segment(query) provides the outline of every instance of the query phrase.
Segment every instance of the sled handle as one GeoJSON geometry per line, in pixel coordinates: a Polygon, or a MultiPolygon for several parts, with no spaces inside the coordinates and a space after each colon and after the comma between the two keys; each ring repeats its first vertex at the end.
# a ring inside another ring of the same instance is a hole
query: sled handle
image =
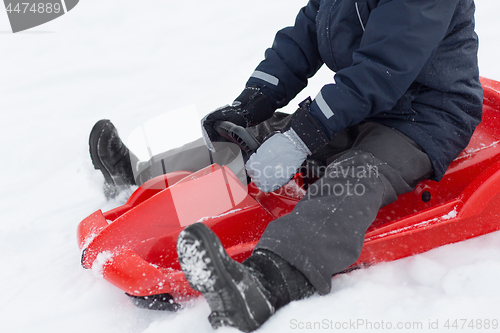
{"type": "Polygon", "coordinates": [[[219,121],[215,123],[214,128],[220,136],[234,143],[239,147],[246,153],[250,156],[252,154],[259,148],[260,144],[250,132],[245,128],[234,124],[228,121],[219,121]]]}

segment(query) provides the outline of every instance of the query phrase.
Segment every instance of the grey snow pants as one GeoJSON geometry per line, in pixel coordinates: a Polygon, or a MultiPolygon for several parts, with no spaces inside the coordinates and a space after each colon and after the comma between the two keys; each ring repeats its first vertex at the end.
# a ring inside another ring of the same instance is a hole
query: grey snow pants
{"type": "MultiPolygon", "coordinates": [[[[267,249],[279,255],[302,272],[320,294],[326,294],[330,292],[332,275],[343,271],[356,261],[360,254],[364,241],[365,232],[374,220],[380,208],[396,200],[397,195],[412,191],[418,182],[431,176],[433,171],[430,159],[414,141],[397,130],[372,122],[369,122],[354,126],[336,134],[329,144],[312,156],[325,164],[324,176],[309,187],[304,198],[300,200],[291,213],[271,222],[258,243],[256,249],[267,249]]],[[[181,148],[158,155],[144,165],[136,180],[139,185],[152,177],[169,172],[180,170],[196,171],[213,163],[225,164],[236,156],[231,152],[209,154],[201,139],[181,148]]],[[[260,142],[272,132],[284,127],[289,119],[286,114],[276,113],[271,119],[250,129],[260,142]]]]}
{"type": "MultiPolygon", "coordinates": [[[[273,221],[267,227],[256,248],[269,250],[279,255],[302,272],[320,294],[326,294],[330,292],[332,275],[343,271],[356,261],[363,247],[365,232],[374,220],[380,208],[396,200],[397,195],[412,191],[419,181],[428,178],[432,175],[432,166],[429,158],[414,141],[398,131],[380,124],[371,122],[358,125],[352,145],[343,135],[339,135],[346,149],[330,158],[323,177],[310,186],[304,198],[300,200],[291,213],[273,221]]],[[[336,149],[342,149],[342,147],[332,142],[336,149]]]]}

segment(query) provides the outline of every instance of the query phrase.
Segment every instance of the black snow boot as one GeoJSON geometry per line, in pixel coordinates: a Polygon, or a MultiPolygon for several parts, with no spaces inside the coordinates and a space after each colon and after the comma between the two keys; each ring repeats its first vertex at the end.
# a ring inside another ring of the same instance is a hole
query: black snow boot
{"type": "Polygon", "coordinates": [[[201,223],[197,223],[189,226],[180,233],[177,244],[177,250],[179,258],[179,262],[187,280],[193,289],[201,292],[207,301],[212,311],[208,319],[214,329],[223,326],[231,326],[245,332],[251,332],[258,328],[276,311],[270,301],[271,297],[270,293],[262,284],[257,273],[250,268],[235,261],[228,256],[219,239],[208,227],[201,223]]]}
{"type": "Polygon", "coordinates": [[[309,297],[315,293],[315,289],[300,271],[278,255],[268,250],[262,249],[256,249],[248,259],[243,262],[243,265],[250,267],[254,272],[259,272],[260,280],[264,286],[271,293],[270,301],[276,310],[291,302],[309,297]]]}
{"type": "Polygon", "coordinates": [[[94,126],[90,134],[89,141],[90,154],[94,168],[101,171],[105,179],[103,190],[105,195],[108,199],[113,198],[121,191],[127,189],[132,185],[136,185],[131,164],[131,154],[129,150],[121,140],[116,129],[110,120],[103,119],[97,122],[94,126]]]}

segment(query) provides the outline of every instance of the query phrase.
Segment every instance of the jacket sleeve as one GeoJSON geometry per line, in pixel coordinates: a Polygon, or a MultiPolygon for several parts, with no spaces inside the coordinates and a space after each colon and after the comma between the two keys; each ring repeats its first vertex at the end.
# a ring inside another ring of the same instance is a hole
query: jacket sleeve
{"type": "Polygon", "coordinates": [[[352,66],[340,70],[335,74],[333,83],[324,86],[311,104],[311,113],[325,128],[330,135],[380,112],[392,109],[417,77],[432,55],[446,35],[459,0],[385,0],[372,10],[366,25],[359,49],[354,52],[352,66]]]}
{"type": "Polygon", "coordinates": [[[283,107],[299,93],[307,84],[307,80],[317,72],[323,63],[319,54],[316,27],[316,18],[319,7],[319,0],[310,0],[308,4],[300,10],[293,27],[288,27],[281,30],[276,34],[272,47],[265,51],[265,59],[259,64],[247,83],[247,85],[260,87],[265,94],[269,96],[274,103],[276,107],[283,107]]]}

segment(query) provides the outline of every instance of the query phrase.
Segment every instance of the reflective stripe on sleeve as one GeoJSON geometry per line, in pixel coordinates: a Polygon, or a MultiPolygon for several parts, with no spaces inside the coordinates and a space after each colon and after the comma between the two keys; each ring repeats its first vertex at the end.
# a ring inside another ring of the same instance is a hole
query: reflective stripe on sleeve
{"type": "Polygon", "coordinates": [[[276,86],[279,84],[279,79],[274,76],[271,75],[260,71],[255,70],[252,74],[251,77],[257,78],[276,86]]]}
{"type": "Polygon", "coordinates": [[[327,119],[332,117],[334,114],[333,112],[322,96],[322,92],[320,91],[316,97],[315,100],[318,106],[327,119]]]}

